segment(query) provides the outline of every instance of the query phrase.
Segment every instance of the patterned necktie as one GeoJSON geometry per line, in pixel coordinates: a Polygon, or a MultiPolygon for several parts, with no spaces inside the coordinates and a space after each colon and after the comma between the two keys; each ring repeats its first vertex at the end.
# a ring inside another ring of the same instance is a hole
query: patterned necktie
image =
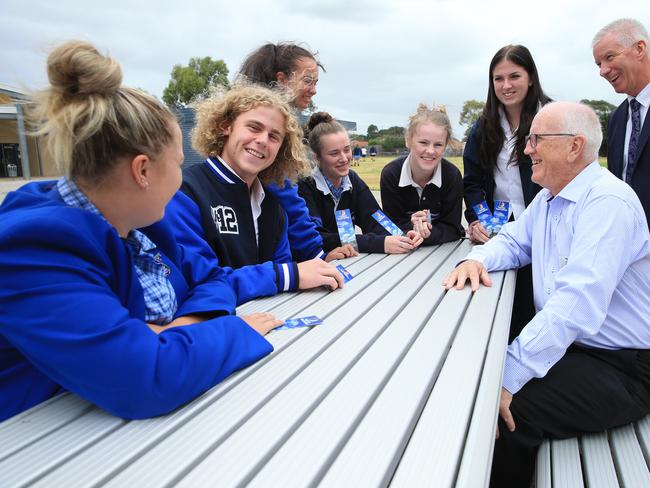
{"type": "Polygon", "coordinates": [[[641,128],[640,119],[640,104],[634,97],[630,102],[631,112],[632,128],[628,148],[627,168],[625,176],[625,180],[629,185],[631,182],[632,176],[636,163],[636,157],[638,154],[638,145],[641,128]]]}

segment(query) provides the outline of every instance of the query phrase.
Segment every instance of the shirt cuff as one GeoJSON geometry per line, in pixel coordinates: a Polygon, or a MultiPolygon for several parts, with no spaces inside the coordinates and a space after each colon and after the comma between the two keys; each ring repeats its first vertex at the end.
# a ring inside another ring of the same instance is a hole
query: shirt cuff
{"type": "Polygon", "coordinates": [[[276,283],[278,292],[294,291],[298,288],[299,282],[299,276],[297,262],[291,262],[289,263],[275,263],[274,265],[276,273],[276,283]]]}
{"type": "Polygon", "coordinates": [[[476,245],[470,252],[461,262],[469,260],[479,261],[488,271],[490,271],[489,266],[490,265],[487,253],[484,251],[483,247],[485,244],[481,245],[476,245]]]}
{"type": "Polygon", "coordinates": [[[533,378],[528,368],[515,359],[511,354],[509,348],[508,349],[505,361],[504,374],[502,386],[512,394],[516,393],[529,381],[533,378]]]}
{"type": "Polygon", "coordinates": [[[317,258],[320,259],[325,260],[326,256],[326,253],[322,250],[318,251],[320,252],[313,258],[317,258]]]}

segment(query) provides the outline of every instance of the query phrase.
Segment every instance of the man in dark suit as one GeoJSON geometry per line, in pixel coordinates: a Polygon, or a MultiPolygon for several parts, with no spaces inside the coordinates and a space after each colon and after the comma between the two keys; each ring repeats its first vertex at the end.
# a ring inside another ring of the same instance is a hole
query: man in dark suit
{"type": "Polygon", "coordinates": [[[648,219],[650,219],[650,123],[646,117],[650,103],[650,59],[648,49],[648,32],[640,22],[632,19],[619,19],[602,28],[596,35],[592,43],[594,59],[600,70],[600,75],[610,82],[616,92],[626,94],[627,98],[613,113],[610,117],[608,129],[608,167],[611,172],[631,185],[639,197],[648,219]]]}

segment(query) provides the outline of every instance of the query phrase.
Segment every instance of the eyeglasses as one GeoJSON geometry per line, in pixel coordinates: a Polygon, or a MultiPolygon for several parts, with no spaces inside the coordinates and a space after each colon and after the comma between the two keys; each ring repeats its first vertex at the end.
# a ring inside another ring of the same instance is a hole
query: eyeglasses
{"type": "Polygon", "coordinates": [[[307,75],[302,77],[300,80],[304,86],[316,86],[319,80],[318,77],[314,77],[307,75]]]}
{"type": "Polygon", "coordinates": [[[537,134],[531,133],[525,137],[525,142],[526,144],[530,143],[532,149],[536,148],[539,139],[545,137],[575,137],[577,134],[569,133],[553,133],[537,134]]]}

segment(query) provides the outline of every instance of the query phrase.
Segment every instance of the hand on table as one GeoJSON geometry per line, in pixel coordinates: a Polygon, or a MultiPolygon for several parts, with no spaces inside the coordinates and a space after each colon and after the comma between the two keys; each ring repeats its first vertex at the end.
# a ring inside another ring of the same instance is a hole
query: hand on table
{"type": "Polygon", "coordinates": [[[474,260],[466,260],[460,264],[444,279],[442,283],[446,290],[448,290],[454,287],[458,290],[462,290],[464,287],[467,280],[469,280],[471,288],[473,292],[477,291],[481,283],[488,287],[492,285],[492,283],[488,273],[482,263],[474,260]]]}
{"type": "Polygon", "coordinates": [[[320,286],[327,286],[330,290],[334,290],[343,286],[343,278],[339,271],[333,266],[325,262],[319,258],[315,258],[298,264],[299,280],[299,289],[308,289],[320,286]]]}
{"type": "Polygon", "coordinates": [[[330,262],[334,260],[343,259],[356,256],[359,254],[354,248],[351,244],[344,244],[343,246],[337,247],[332,250],[327,254],[325,258],[325,262],[330,262]]]}
{"type": "Polygon", "coordinates": [[[283,324],[283,321],[276,319],[275,316],[269,313],[255,313],[240,317],[251,327],[261,335],[264,336],[273,329],[283,324]]]}
{"type": "Polygon", "coordinates": [[[421,235],[411,229],[405,236],[387,236],[384,241],[384,252],[388,254],[397,254],[410,252],[418,247],[423,241],[421,235]]]}

